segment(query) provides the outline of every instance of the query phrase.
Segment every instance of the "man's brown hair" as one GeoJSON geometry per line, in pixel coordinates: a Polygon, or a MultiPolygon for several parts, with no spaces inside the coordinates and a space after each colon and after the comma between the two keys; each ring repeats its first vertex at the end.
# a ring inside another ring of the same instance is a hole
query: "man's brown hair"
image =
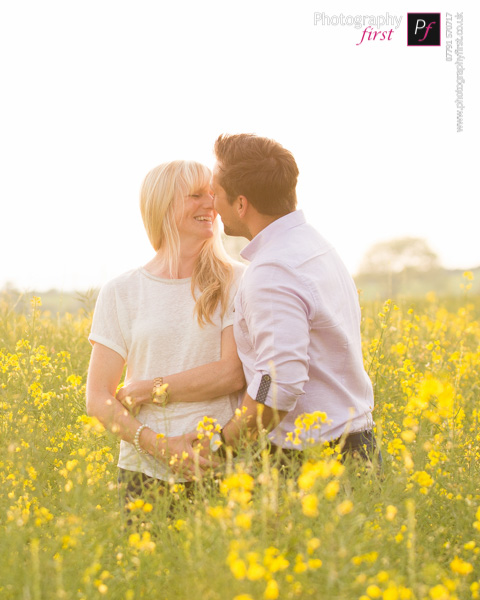
{"type": "Polygon", "coordinates": [[[225,189],[231,204],[238,195],[243,195],[259,213],[266,215],[284,215],[296,210],[297,201],[295,189],[299,172],[293,155],[276,141],[251,134],[237,134],[233,135],[223,134],[218,137],[215,143],[214,149],[218,165],[218,176],[220,185],[225,189]]]}

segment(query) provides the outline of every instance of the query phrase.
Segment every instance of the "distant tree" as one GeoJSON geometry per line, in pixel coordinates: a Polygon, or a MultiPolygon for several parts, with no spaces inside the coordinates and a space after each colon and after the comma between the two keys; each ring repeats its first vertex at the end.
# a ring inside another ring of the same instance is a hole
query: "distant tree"
{"type": "Polygon", "coordinates": [[[399,273],[407,270],[421,272],[427,272],[440,266],[439,259],[436,253],[432,250],[424,239],[412,237],[402,237],[383,242],[376,243],[366,252],[360,266],[359,272],[364,274],[399,273]]]}

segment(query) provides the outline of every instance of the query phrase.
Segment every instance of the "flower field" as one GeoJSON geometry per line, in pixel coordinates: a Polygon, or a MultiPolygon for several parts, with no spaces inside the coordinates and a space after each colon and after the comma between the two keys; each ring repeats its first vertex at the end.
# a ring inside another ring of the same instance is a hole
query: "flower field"
{"type": "MultiPolygon", "coordinates": [[[[480,297],[468,295],[470,273],[465,273],[464,300],[428,297],[408,302],[363,303],[364,362],[374,384],[376,433],[383,456],[383,472],[340,462],[334,450],[312,446],[303,465],[280,466],[264,449],[265,439],[199,483],[188,497],[180,485],[171,485],[168,494],[138,499],[130,504],[130,523],[121,510],[117,490],[117,439],[85,413],[85,385],[89,356],[89,314],[55,317],[42,310],[39,298],[33,298],[30,314],[18,315],[10,305],[0,304],[0,600],[34,600],[111,598],[117,600],[151,599],[260,600],[319,598],[331,600],[444,600],[480,598],[480,297]]],[[[322,418],[304,417],[298,429],[319,426],[322,418]]]]}

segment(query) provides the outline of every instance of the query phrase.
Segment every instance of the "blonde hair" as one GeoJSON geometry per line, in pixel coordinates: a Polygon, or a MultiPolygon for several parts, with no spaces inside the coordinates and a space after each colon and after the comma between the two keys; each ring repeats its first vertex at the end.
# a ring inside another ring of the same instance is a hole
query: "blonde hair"
{"type": "MultiPolygon", "coordinates": [[[[174,161],[156,166],[146,176],[141,187],[140,196],[140,205],[143,222],[150,241],[156,252],[161,251],[165,267],[172,278],[177,278],[179,269],[180,239],[175,218],[176,207],[183,202],[184,197],[210,184],[211,172],[205,165],[191,161],[174,161]]],[[[223,317],[227,308],[229,290],[233,277],[233,269],[231,261],[224,248],[221,239],[217,218],[213,224],[213,237],[206,240],[195,262],[191,285],[192,295],[195,300],[195,313],[201,326],[213,323],[211,319],[220,302],[223,317]],[[197,287],[201,294],[196,297],[197,287]]]]}

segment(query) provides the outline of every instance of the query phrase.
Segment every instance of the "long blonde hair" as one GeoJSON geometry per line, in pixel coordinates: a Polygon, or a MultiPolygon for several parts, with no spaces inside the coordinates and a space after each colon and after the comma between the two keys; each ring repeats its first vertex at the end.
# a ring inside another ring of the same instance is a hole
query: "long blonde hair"
{"type": "MultiPolygon", "coordinates": [[[[168,271],[171,278],[177,278],[179,269],[180,239],[175,219],[175,210],[177,205],[182,202],[184,197],[210,184],[211,172],[207,167],[194,161],[174,161],[156,166],[146,176],[141,187],[140,196],[140,205],[143,222],[150,241],[155,251],[162,251],[164,266],[168,271]]],[[[217,218],[213,224],[213,237],[206,240],[195,262],[191,285],[192,294],[195,300],[195,313],[201,326],[213,323],[211,319],[220,302],[223,316],[228,306],[228,294],[233,278],[232,262],[223,247],[217,218]],[[200,295],[196,297],[196,289],[200,290],[200,295]]]]}

